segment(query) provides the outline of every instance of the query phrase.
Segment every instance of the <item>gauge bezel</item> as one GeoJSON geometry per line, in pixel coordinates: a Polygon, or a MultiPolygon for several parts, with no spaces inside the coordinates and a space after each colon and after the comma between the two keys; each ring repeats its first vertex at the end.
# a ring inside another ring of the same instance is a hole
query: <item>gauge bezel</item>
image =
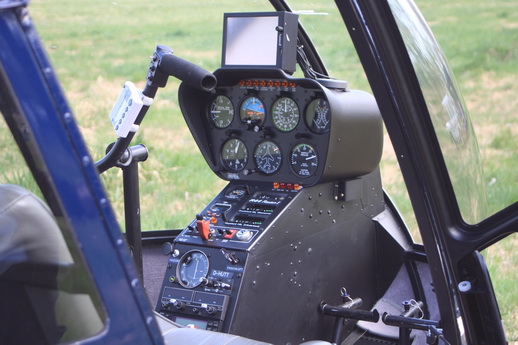
{"type": "Polygon", "coordinates": [[[225,141],[221,147],[220,153],[221,155],[221,159],[224,166],[228,171],[232,172],[237,173],[241,171],[245,168],[248,163],[249,154],[248,153],[248,149],[244,141],[240,139],[236,138],[229,138],[229,139],[225,141]],[[238,169],[236,169],[229,165],[227,161],[233,159],[237,159],[235,158],[229,158],[229,156],[225,156],[225,148],[227,144],[232,141],[239,141],[244,149],[244,157],[239,160],[244,160],[241,165],[243,166],[238,169]]]}
{"type": "Polygon", "coordinates": [[[242,123],[245,124],[252,124],[250,121],[258,120],[255,118],[250,117],[249,121],[246,117],[244,118],[242,113],[246,110],[242,108],[248,100],[255,99],[261,104],[263,111],[262,116],[258,117],[259,122],[257,123],[252,123],[255,125],[261,126],[265,123],[266,117],[267,116],[265,102],[260,98],[254,95],[250,95],[243,98],[244,99],[240,102],[239,113],[239,117],[242,123]]]}
{"type": "Polygon", "coordinates": [[[297,103],[294,99],[290,97],[285,96],[276,99],[273,103],[271,109],[271,115],[272,121],[276,129],[282,132],[287,133],[293,131],[298,125],[300,121],[300,111],[299,107],[297,103]],[[284,118],[290,117],[289,120],[291,123],[291,115],[285,116],[284,114],[280,115],[276,115],[275,108],[279,102],[282,102],[283,100],[288,101],[292,103],[291,108],[296,110],[296,121],[292,126],[287,129],[281,127],[276,120],[280,117],[286,117],[284,118]]]}
{"type": "Polygon", "coordinates": [[[324,134],[330,131],[331,123],[331,111],[329,102],[326,97],[320,96],[316,96],[307,104],[304,113],[304,119],[307,126],[311,131],[317,134],[324,134]],[[314,108],[313,105],[315,102],[319,102],[323,100],[326,104],[327,111],[326,115],[326,119],[328,122],[323,129],[315,128],[313,122],[316,105],[314,108]],[[310,108],[313,108],[313,112],[309,114],[310,108]],[[312,118],[308,119],[309,115],[310,117],[312,118]]]}
{"type": "Polygon", "coordinates": [[[178,282],[181,286],[187,288],[192,289],[198,287],[202,282],[202,278],[206,278],[210,270],[210,262],[206,254],[200,250],[190,250],[182,255],[180,259],[176,268],[176,274],[178,282]],[[199,281],[195,281],[196,278],[185,280],[188,282],[184,284],[184,280],[182,278],[182,274],[186,274],[182,270],[185,266],[183,265],[189,256],[191,257],[195,254],[201,254],[202,259],[205,263],[206,269],[204,269],[204,273],[200,276],[199,281]]]}
{"type": "Polygon", "coordinates": [[[272,140],[263,140],[257,144],[254,150],[253,155],[254,161],[259,172],[266,175],[272,175],[278,172],[282,166],[283,160],[281,148],[279,144],[272,140]],[[279,162],[275,169],[276,170],[268,171],[264,170],[257,160],[257,152],[262,145],[266,145],[267,144],[273,144],[278,150],[279,151],[278,156],[280,157],[279,162]]]}
{"type": "Polygon", "coordinates": [[[290,151],[289,155],[289,159],[290,167],[292,171],[297,177],[302,178],[308,178],[314,176],[317,171],[319,167],[319,156],[318,152],[314,146],[310,144],[303,142],[302,142],[293,146],[290,151]],[[312,168],[313,169],[308,169],[309,175],[304,175],[299,173],[300,169],[296,170],[294,167],[293,160],[293,155],[295,150],[301,146],[305,146],[311,148],[311,150],[315,153],[316,159],[316,167],[312,168]]]}
{"type": "Polygon", "coordinates": [[[221,94],[214,96],[211,100],[208,107],[208,116],[213,126],[219,129],[224,129],[230,126],[234,120],[235,114],[235,109],[234,105],[232,101],[228,96],[221,94]],[[213,107],[216,103],[219,98],[225,98],[229,103],[231,107],[231,117],[229,123],[224,126],[219,126],[214,117],[213,111],[213,107]]]}

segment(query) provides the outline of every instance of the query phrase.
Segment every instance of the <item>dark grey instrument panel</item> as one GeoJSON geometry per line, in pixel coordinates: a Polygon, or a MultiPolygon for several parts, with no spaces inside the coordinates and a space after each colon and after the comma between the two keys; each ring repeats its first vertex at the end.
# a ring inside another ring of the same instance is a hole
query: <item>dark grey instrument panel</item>
{"type": "Polygon", "coordinates": [[[374,100],[365,93],[338,88],[328,89],[315,79],[295,79],[281,71],[219,69],[214,73],[218,79],[218,85],[213,93],[205,93],[182,84],[179,96],[183,114],[209,166],[223,179],[232,180],[269,182],[293,186],[308,186],[338,177],[345,178],[368,173],[377,166],[381,149],[381,140],[366,140],[365,136],[358,136],[358,131],[381,132],[381,122],[374,100]],[[359,152],[358,140],[362,141],[362,157],[360,166],[352,160],[346,163],[347,157],[329,156],[330,151],[339,154],[355,151],[359,152]]]}

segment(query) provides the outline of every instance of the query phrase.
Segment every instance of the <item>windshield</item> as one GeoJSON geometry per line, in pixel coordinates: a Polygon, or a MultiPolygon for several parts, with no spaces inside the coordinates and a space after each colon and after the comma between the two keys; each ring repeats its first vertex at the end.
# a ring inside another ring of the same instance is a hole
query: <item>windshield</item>
{"type": "MultiPolygon", "coordinates": [[[[210,0],[175,2],[152,1],[140,2],[111,1],[97,3],[92,7],[90,2],[70,0],[54,1],[34,1],[30,8],[32,16],[69,100],[75,116],[94,159],[98,161],[103,155],[106,148],[116,137],[108,116],[125,81],[132,81],[139,88],[144,88],[149,59],[158,44],[163,44],[173,49],[174,54],[212,72],[221,66],[223,12],[237,12],[274,11],[267,1],[214,1],[210,0]]],[[[183,228],[214,196],[226,183],[215,175],[207,165],[186,126],[177,101],[177,93],[180,82],[175,78],[169,78],[166,88],[161,89],[153,103],[153,107],[132,142],[146,145],[150,152],[150,158],[139,166],[141,196],[142,230],[174,229],[183,228]]],[[[120,169],[111,169],[101,175],[119,220],[123,220],[123,202],[120,169]]]]}
{"type": "Polygon", "coordinates": [[[442,151],[461,213],[465,221],[472,224],[480,222],[487,216],[485,185],[477,141],[473,129],[467,110],[452,73],[445,58],[428,26],[413,3],[409,1],[389,1],[421,86],[442,151]]]}
{"type": "MultiPolygon", "coordinates": [[[[274,11],[269,1],[221,1],[203,0],[187,2],[145,2],[140,3],[104,2],[95,7],[78,1],[61,0],[57,1],[35,1],[31,7],[31,13],[57,72],[94,159],[100,159],[106,148],[115,138],[108,115],[125,81],[133,81],[140,89],[144,85],[148,59],[157,44],[164,44],[171,47],[176,55],[192,62],[210,71],[218,69],[221,65],[223,14],[227,12],[253,12],[274,11]],[[154,20],[141,20],[148,15],[154,20]],[[65,9],[68,16],[59,15],[65,9]],[[76,24],[81,17],[81,26],[76,24]]],[[[215,175],[206,164],[186,126],[177,102],[178,80],[170,78],[166,88],[161,89],[154,101],[152,110],[137,133],[134,142],[143,144],[150,149],[150,158],[139,167],[141,194],[142,229],[146,230],[183,228],[201,208],[205,206],[226,183],[215,175]]],[[[347,82],[350,89],[370,91],[369,86],[362,67],[338,10],[333,2],[298,1],[291,4],[293,11],[298,14],[300,23],[308,33],[323,61],[330,76],[347,82]]],[[[419,236],[403,180],[389,141],[386,136],[382,171],[385,187],[404,215],[415,236],[419,236]]],[[[119,219],[123,219],[123,211],[120,171],[113,169],[101,174],[119,219]]],[[[294,76],[303,77],[298,64],[294,76]]]]}

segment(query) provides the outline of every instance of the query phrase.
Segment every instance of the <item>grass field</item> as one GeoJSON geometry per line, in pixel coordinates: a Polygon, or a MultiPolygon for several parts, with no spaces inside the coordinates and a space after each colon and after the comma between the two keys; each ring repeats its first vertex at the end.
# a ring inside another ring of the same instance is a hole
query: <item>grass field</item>
{"type": "MultiPolygon", "coordinates": [[[[34,0],[30,6],[31,12],[94,158],[99,159],[107,146],[115,137],[107,116],[124,82],[130,80],[143,87],[150,56],[158,43],[171,46],[176,54],[212,71],[220,66],[222,12],[264,11],[259,1],[186,1],[88,0],[34,0]]],[[[518,115],[518,86],[516,82],[518,72],[518,2],[514,0],[495,1],[465,0],[453,2],[445,0],[418,0],[418,4],[449,59],[468,106],[479,142],[486,175],[489,209],[493,213],[518,200],[518,115]]],[[[187,129],[177,103],[178,82],[171,78],[166,88],[160,91],[134,142],[146,144],[151,156],[141,167],[142,220],[144,229],[166,229],[183,228],[216,194],[227,183],[217,178],[207,167],[187,129]]],[[[333,76],[347,80],[351,88],[370,90],[352,45],[346,41],[337,41],[336,37],[348,36],[337,15],[306,15],[301,20],[309,32],[316,34],[315,42],[333,76]]],[[[518,288],[518,240],[516,234],[485,252],[494,281],[510,341],[518,341],[518,288]]],[[[404,215],[415,237],[419,238],[408,197],[390,144],[387,139],[382,166],[383,184],[404,215]]],[[[122,180],[120,171],[113,169],[103,175],[114,208],[122,221],[122,180]]],[[[20,159],[0,142],[0,162],[3,166],[12,165],[20,159]]],[[[4,175],[2,179],[24,185],[32,183],[29,177],[13,169],[4,175]]],[[[314,9],[319,13],[332,13],[333,1],[314,9]]],[[[303,10],[304,1],[296,1],[297,10],[303,10]]],[[[0,135],[6,131],[1,123],[0,135]]]]}

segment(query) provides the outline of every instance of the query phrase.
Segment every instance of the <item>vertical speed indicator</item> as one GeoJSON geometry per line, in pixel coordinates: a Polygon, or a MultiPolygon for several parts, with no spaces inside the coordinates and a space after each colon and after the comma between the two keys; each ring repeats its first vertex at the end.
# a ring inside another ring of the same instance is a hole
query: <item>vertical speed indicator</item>
{"type": "Polygon", "coordinates": [[[290,164],[293,171],[296,175],[303,178],[312,176],[316,171],[318,167],[318,156],[317,152],[313,146],[304,143],[302,143],[297,145],[291,150],[290,155],[290,164]]]}

